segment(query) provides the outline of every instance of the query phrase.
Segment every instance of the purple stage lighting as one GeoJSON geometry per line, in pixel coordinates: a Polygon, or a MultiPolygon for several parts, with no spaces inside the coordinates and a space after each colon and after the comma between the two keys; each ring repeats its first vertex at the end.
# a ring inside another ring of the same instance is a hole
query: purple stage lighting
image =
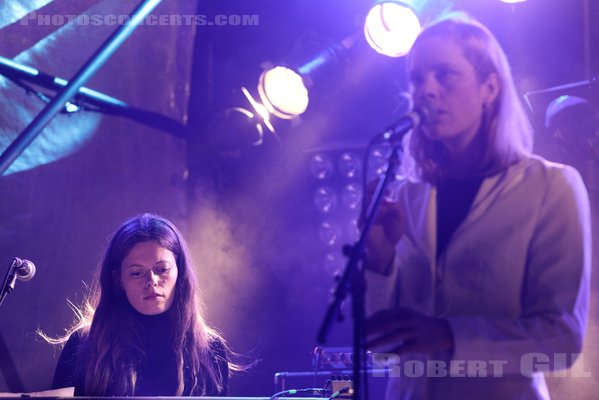
{"type": "Polygon", "coordinates": [[[368,14],[365,21],[364,32],[366,39],[372,48],[379,53],[391,57],[400,57],[406,55],[409,51],[421,29],[421,25],[417,14],[419,9],[415,1],[384,0],[382,1],[377,1],[368,14]]]}

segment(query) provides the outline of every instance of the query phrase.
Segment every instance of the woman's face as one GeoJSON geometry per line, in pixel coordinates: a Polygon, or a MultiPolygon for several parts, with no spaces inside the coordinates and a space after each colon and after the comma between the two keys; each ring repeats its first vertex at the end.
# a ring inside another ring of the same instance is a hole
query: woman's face
{"type": "Polygon", "coordinates": [[[174,254],[154,241],[147,241],[136,244],[122,261],[120,272],[121,283],[128,300],[135,310],[144,315],[156,315],[167,311],[171,306],[174,300],[178,270],[174,254]]]}
{"type": "Polygon", "coordinates": [[[484,105],[489,104],[494,100],[497,94],[498,83],[496,75],[492,74],[485,82],[480,82],[475,69],[465,57],[462,49],[454,40],[434,36],[419,41],[412,52],[410,60],[410,79],[413,86],[413,93],[414,103],[416,107],[426,104],[436,110],[436,119],[424,127],[426,134],[432,139],[442,140],[449,148],[462,149],[471,142],[480,127],[484,105]]]}

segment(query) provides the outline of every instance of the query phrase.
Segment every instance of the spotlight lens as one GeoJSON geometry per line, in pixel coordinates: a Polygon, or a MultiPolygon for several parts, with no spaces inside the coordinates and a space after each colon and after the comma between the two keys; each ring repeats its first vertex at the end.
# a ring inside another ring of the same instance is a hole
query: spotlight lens
{"type": "Polygon", "coordinates": [[[322,242],[328,246],[332,246],[336,244],[340,239],[341,234],[341,230],[340,226],[336,223],[329,220],[330,221],[325,221],[321,223],[319,230],[319,236],[322,242]]]}
{"type": "Polygon", "coordinates": [[[313,176],[320,180],[323,180],[328,178],[332,175],[333,171],[333,162],[330,156],[324,153],[319,153],[312,156],[310,160],[310,169],[313,176]]]}
{"type": "Polygon", "coordinates": [[[338,274],[343,267],[343,258],[340,254],[331,252],[325,255],[324,264],[324,268],[326,272],[332,275],[338,274]]]}
{"type": "Polygon", "coordinates": [[[365,21],[364,31],[367,41],[374,50],[381,54],[392,57],[401,57],[408,53],[421,29],[420,23],[413,9],[405,5],[395,3],[385,2],[374,5],[369,12],[365,21]]]}
{"type": "Polygon", "coordinates": [[[347,185],[343,189],[342,194],[342,198],[344,205],[350,209],[354,210],[360,205],[362,197],[362,191],[358,185],[352,183],[347,185]]]}
{"type": "Polygon", "coordinates": [[[377,178],[386,171],[388,159],[390,154],[391,148],[387,146],[379,146],[374,148],[370,151],[368,164],[369,168],[368,175],[371,178],[377,178]]]}
{"type": "Polygon", "coordinates": [[[290,119],[299,115],[305,112],[309,101],[307,89],[304,84],[301,76],[291,69],[280,66],[262,72],[258,88],[261,99],[270,112],[278,117],[285,119],[290,119]]]}
{"type": "Polygon", "coordinates": [[[342,175],[350,179],[355,178],[359,172],[361,167],[360,162],[360,158],[354,153],[346,152],[341,155],[339,162],[339,170],[342,175]]]}
{"type": "Polygon", "coordinates": [[[321,212],[325,214],[329,213],[335,209],[337,202],[337,196],[332,188],[328,187],[321,187],[316,190],[314,197],[314,203],[317,209],[321,212]]]}
{"type": "Polygon", "coordinates": [[[348,238],[351,242],[355,242],[359,239],[360,235],[360,230],[356,219],[351,219],[347,224],[347,232],[348,238]]]}

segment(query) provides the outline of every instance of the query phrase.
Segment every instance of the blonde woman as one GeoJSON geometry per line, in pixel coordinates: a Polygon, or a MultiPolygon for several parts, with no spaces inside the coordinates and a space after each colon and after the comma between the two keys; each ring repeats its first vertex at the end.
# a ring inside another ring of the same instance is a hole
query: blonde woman
{"type": "Polygon", "coordinates": [[[413,131],[407,141],[406,180],[400,188],[397,203],[384,203],[368,243],[366,266],[368,277],[368,306],[373,314],[368,321],[368,342],[374,353],[385,353],[392,366],[387,399],[549,399],[542,371],[569,368],[581,350],[587,320],[591,255],[589,198],[576,169],[549,162],[532,154],[532,132],[514,88],[507,58],[488,28],[464,15],[453,14],[436,21],[422,31],[407,58],[415,105],[433,108],[436,119],[413,131]]]}

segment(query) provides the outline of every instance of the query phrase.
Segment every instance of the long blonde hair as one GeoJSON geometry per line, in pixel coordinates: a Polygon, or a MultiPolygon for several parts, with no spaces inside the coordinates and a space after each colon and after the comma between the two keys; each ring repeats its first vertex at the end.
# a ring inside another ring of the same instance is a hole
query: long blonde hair
{"type": "MultiPolygon", "coordinates": [[[[478,76],[479,82],[483,82],[493,73],[498,75],[501,90],[495,100],[483,113],[483,117],[478,135],[482,135],[485,150],[481,157],[480,167],[474,174],[484,176],[494,174],[530,154],[533,146],[533,134],[531,125],[526,115],[516,91],[507,57],[494,36],[485,26],[463,13],[449,13],[427,26],[417,38],[408,57],[410,59],[414,49],[421,41],[431,37],[441,37],[447,40],[452,40],[462,48],[464,56],[474,68],[478,76]]],[[[406,151],[403,172],[408,178],[436,183],[446,175],[446,152],[441,142],[428,138],[421,129],[415,129],[411,134],[406,136],[406,151]]]]}

